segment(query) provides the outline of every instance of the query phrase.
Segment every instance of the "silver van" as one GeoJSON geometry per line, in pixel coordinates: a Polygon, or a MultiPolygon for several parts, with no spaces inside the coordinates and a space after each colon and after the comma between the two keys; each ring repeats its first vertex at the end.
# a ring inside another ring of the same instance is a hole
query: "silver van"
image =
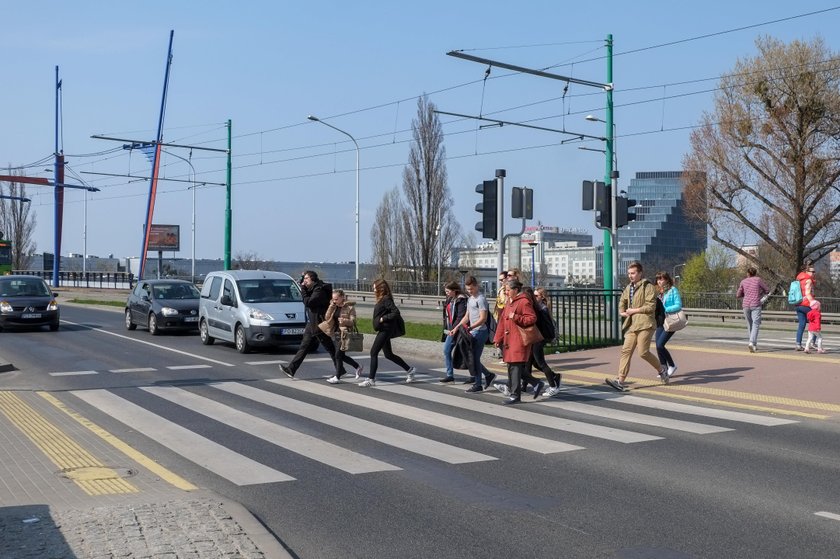
{"type": "Polygon", "coordinates": [[[216,339],[233,343],[240,353],[245,353],[255,346],[299,344],[302,339],[306,321],[305,309],[299,285],[288,275],[280,272],[251,270],[227,270],[208,273],[202,287],[199,305],[199,331],[202,344],[211,345],[216,339]]]}

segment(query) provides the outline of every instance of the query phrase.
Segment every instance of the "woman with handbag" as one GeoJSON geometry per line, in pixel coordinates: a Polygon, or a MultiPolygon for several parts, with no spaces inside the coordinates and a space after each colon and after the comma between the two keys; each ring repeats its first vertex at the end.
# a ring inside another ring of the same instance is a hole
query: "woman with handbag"
{"type": "Polygon", "coordinates": [[[494,339],[494,344],[502,350],[503,359],[508,367],[510,397],[502,404],[515,404],[520,402],[522,389],[521,380],[528,382],[533,380],[528,370],[528,364],[530,360],[532,344],[543,339],[536,327],[537,316],[531,299],[522,292],[522,283],[514,278],[507,282],[506,293],[507,301],[504,310],[500,315],[499,324],[494,339]]]}
{"type": "Polygon", "coordinates": [[[673,285],[673,280],[668,272],[660,271],[655,276],[659,292],[658,297],[661,301],[664,308],[664,315],[661,324],[658,318],[655,334],[656,349],[660,363],[659,376],[663,383],[667,384],[677,368],[672,356],[665,346],[677,330],[666,327],[666,323],[669,319],[667,315],[673,315],[682,311],[682,303],[678,289],[673,285]]]}
{"type": "Polygon", "coordinates": [[[363,366],[346,354],[350,334],[356,331],[356,317],[355,302],[348,301],[345,292],[340,289],[334,289],[332,295],[331,302],[325,314],[325,320],[319,324],[319,328],[326,334],[334,339],[336,348],[334,362],[336,374],[326,380],[331,384],[338,384],[345,373],[344,362],[355,368],[355,376],[357,380],[363,372],[363,366]]]}
{"type": "Polygon", "coordinates": [[[393,300],[389,284],[383,279],[376,279],[373,284],[373,288],[376,301],[373,312],[373,327],[377,332],[376,336],[370,351],[370,369],[368,378],[359,384],[360,387],[375,387],[375,377],[378,366],[378,355],[381,350],[385,357],[399,366],[407,372],[406,384],[414,381],[415,368],[410,366],[399,356],[394,353],[391,346],[391,339],[405,335],[405,324],[393,300]]]}

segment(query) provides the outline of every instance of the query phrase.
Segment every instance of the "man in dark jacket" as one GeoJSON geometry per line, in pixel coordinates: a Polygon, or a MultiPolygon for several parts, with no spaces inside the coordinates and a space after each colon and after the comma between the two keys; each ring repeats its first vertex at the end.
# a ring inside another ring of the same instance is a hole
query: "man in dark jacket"
{"type": "Polygon", "coordinates": [[[329,353],[334,362],[335,358],[335,347],[331,338],[321,331],[318,326],[325,318],[325,314],[330,302],[332,294],[331,287],[319,279],[317,273],[313,271],[305,271],[301,283],[301,288],[304,304],[307,310],[308,319],[299,349],[288,365],[282,364],[278,366],[289,378],[294,378],[296,372],[308,353],[316,349],[319,343],[323,345],[329,353]]]}

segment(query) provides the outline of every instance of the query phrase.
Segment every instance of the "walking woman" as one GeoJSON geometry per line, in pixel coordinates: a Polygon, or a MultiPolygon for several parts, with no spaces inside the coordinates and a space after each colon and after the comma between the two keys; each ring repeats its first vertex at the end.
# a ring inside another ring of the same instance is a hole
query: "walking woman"
{"type": "MultiPolygon", "coordinates": [[[[659,376],[663,383],[667,384],[677,369],[677,367],[670,353],[665,346],[675,332],[665,331],[664,324],[657,323],[655,335],[656,347],[658,356],[660,363],[660,371],[659,376]]],[[[676,313],[682,310],[682,304],[679,292],[673,284],[673,280],[668,272],[660,271],[655,276],[659,292],[658,297],[660,298],[666,314],[676,313]]]]}
{"type": "Polygon", "coordinates": [[[798,325],[796,336],[796,351],[804,351],[804,347],[802,343],[803,334],[808,323],[807,316],[811,309],[812,303],[816,300],[814,295],[815,277],[814,278],[815,269],[811,260],[805,262],[801,268],[799,274],[794,278],[800,282],[800,287],[803,298],[801,302],[796,306],[798,325]]]}
{"type": "Polygon", "coordinates": [[[375,304],[373,312],[373,328],[377,333],[370,351],[370,368],[368,378],[359,384],[360,387],[375,387],[375,377],[378,366],[378,355],[381,350],[386,358],[399,366],[407,372],[406,384],[414,381],[415,368],[410,366],[399,356],[392,352],[391,339],[405,335],[405,326],[399,310],[394,303],[389,284],[383,279],[376,279],[373,284],[375,299],[375,304]]]}
{"type": "Polygon", "coordinates": [[[363,366],[351,357],[346,355],[348,339],[348,334],[355,329],[356,317],[355,302],[348,301],[345,292],[339,288],[332,291],[331,302],[325,314],[325,319],[318,327],[331,338],[337,331],[340,335],[336,341],[336,347],[334,363],[335,367],[335,375],[326,380],[331,384],[338,384],[345,373],[344,362],[355,368],[355,375],[358,380],[363,371],[363,366]]]}
{"type": "Polygon", "coordinates": [[[536,321],[536,314],[530,298],[522,292],[522,282],[512,279],[507,282],[506,305],[504,310],[501,314],[499,323],[493,343],[502,350],[503,358],[508,367],[509,387],[509,398],[503,404],[516,404],[520,402],[522,389],[521,382],[527,383],[533,379],[528,371],[528,364],[531,354],[531,344],[525,342],[519,330],[534,325],[536,321]]]}
{"type": "Polygon", "coordinates": [[[461,292],[461,288],[458,283],[453,281],[446,284],[445,289],[446,298],[443,309],[443,328],[444,344],[443,349],[445,369],[445,377],[439,382],[446,383],[454,382],[454,372],[452,355],[456,328],[465,316],[467,309],[467,297],[461,292]]]}
{"type": "Polygon", "coordinates": [[[736,294],[736,298],[742,298],[742,308],[747,322],[749,339],[748,344],[748,348],[751,353],[755,353],[757,349],[757,341],[761,320],[763,302],[770,292],[769,288],[766,284],[757,274],[757,269],[751,265],[747,270],[748,277],[743,279],[740,283],[736,294]]]}
{"type": "Polygon", "coordinates": [[[544,337],[543,341],[536,343],[532,345],[531,365],[541,371],[546,377],[549,387],[542,395],[549,397],[557,396],[562,390],[561,383],[562,375],[553,371],[546,361],[544,351],[546,345],[556,338],[556,330],[551,312],[551,301],[544,287],[538,287],[534,292],[535,308],[537,316],[537,325],[544,337]]]}

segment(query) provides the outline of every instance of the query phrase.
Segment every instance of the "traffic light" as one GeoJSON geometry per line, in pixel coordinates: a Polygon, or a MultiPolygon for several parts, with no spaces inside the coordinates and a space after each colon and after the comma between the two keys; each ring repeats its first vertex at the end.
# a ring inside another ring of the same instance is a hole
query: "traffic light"
{"type": "Polygon", "coordinates": [[[475,205],[475,211],[479,212],[482,216],[482,220],[476,224],[475,229],[482,233],[483,238],[497,240],[497,180],[487,180],[476,186],[475,191],[482,195],[482,202],[475,205]]]}
{"type": "Polygon", "coordinates": [[[511,218],[518,218],[533,219],[533,190],[526,187],[512,187],[511,204],[511,218]]]}
{"type": "Polygon", "coordinates": [[[595,194],[596,226],[602,229],[611,229],[611,186],[602,182],[595,182],[595,194]]]}
{"type": "Polygon", "coordinates": [[[619,228],[626,225],[630,222],[636,220],[637,216],[635,209],[634,209],[637,204],[637,200],[629,199],[625,197],[618,197],[616,201],[617,214],[616,215],[616,226],[619,228]]]}
{"type": "Polygon", "coordinates": [[[582,210],[586,211],[594,209],[594,193],[595,183],[592,181],[583,181],[582,186],[582,210]]]}

